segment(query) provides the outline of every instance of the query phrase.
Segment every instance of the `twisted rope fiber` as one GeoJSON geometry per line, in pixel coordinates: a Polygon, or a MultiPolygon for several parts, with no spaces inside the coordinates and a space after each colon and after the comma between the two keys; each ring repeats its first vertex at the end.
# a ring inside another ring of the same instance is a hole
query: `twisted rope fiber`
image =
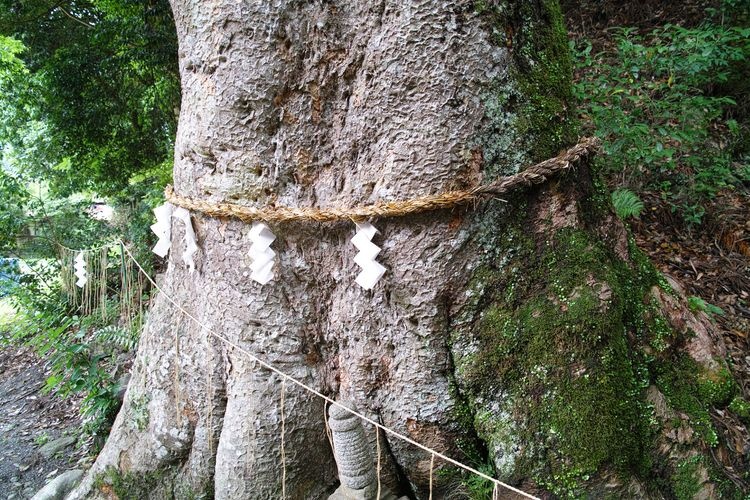
{"type": "Polygon", "coordinates": [[[403,200],[386,202],[350,208],[336,207],[319,208],[307,207],[268,206],[259,208],[229,203],[214,203],[182,196],[175,193],[171,185],[166,187],[165,194],[166,200],[175,205],[213,217],[232,217],[246,222],[261,221],[273,223],[280,223],[294,221],[317,222],[321,223],[345,220],[362,220],[372,218],[399,217],[422,212],[451,208],[506,194],[519,188],[543,183],[552,175],[571,169],[583,159],[593,155],[599,150],[600,142],[596,137],[583,138],[579,143],[557,156],[532,166],[517,174],[499,179],[487,185],[481,185],[469,190],[461,191],[453,191],[403,200]]]}
{"type": "Polygon", "coordinates": [[[129,257],[155,289],[180,311],[208,333],[222,342],[247,356],[251,360],[257,363],[264,368],[278,375],[284,380],[292,383],[323,400],[353,415],[396,438],[408,443],[445,461],[491,482],[495,485],[495,489],[502,487],[532,500],[540,500],[539,498],[514,487],[447,456],[412,439],[390,428],[385,426],[357,411],[343,405],[274,366],[258,357],[221,334],[214,332],[208,326],[185,309],[173,298],[162,289],[148,274],[123,242],[123,247],[129,257]]]}

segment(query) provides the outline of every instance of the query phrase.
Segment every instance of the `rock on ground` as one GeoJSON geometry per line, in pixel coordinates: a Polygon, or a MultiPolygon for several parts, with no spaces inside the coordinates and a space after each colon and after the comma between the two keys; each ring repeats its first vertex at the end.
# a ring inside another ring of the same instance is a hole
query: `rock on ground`
{"type": "Polygon", "coordinates": [[[50,441],[40,447],[39,451],[44,457],[49,459],[65,449],[70,446],[76,443],[77,440],[78,439],[72,436],[66,436],[50,441]]]}

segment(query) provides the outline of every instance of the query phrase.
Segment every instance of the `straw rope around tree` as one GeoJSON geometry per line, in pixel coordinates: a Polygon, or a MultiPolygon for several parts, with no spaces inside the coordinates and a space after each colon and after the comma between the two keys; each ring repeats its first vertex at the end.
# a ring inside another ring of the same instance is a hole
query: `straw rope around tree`
{"type": "Polygon", "coordinates": [[[171,186],[167,186],[165,193],[166,200],[174,205],[213,217],[225,217],[236,218],[245,222],[262,221],[272,223],[280,223],[296,221],[325,223],[346,220],[358,221],[374,218],[400,217],[417,213],[451,208],[477,202],[509,193],[519,188],[543,183],[552,176],[571,169],[582,161],[591,157],[599,150],[600,142],[596,137],[583,138],[579,143],[557,156],[532,166],[517,174],[501,178],[489,184],[479,186],[468,190],[447,192],[404,200],[384,202],[351,208],[335,207],[318,208],[312,207],[269,206],[258,208],[228,203],[215,203],[186,197],[176,194],[171,186]]]}

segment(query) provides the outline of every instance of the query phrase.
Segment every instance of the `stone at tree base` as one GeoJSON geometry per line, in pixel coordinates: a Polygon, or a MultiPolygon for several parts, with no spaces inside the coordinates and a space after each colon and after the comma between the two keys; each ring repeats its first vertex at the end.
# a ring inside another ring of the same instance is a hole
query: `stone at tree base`
{"type": "MultiPolygon", "coordinates": [[[[362,422],[358,417],[338,406],[332,405],[329,409],[330,418],[329,423],[331,429],[340,483],[353,490],[361,490],[364,498],[373,498],[377,484],[374,463],[364,432],[362,422]]],[[[356,412],[356,407],[353,403],[345,402],[340,403],[356,412]]]]}
{"type": "Polygon", "coordinates": [[[72,445],[76,443],[77,438],[70,436],[65,436],[60,438],[50,441],[39,448],[39,452],[46,458],[51,458],[57,453],[72,445]]]}
{"type": "MultiPolygon", "coordinates": [[[[360,418],[339,406],[333,405],[329,409],[330,418],[328,423],[331,430],[339,476],[341,485],[327,500],[374,500],[377,495],[377,474],[369,444],[366,439],[362,422],[360,418]]],[[[387,488],[382,486],[379,500],[398,500],[387,488]]],[[[352,402],[341,402],[340,404],[352,410],[357,411],[356,405],[352,402]]]]}
{"type": "Polygon", "coordinates": [[[32,500],[62,500],[68,492],[70,492],[84,474],[82,470],[77,469],[68,471],[67,471],[59,475],[40,490],[32,497],[32,500]]]}

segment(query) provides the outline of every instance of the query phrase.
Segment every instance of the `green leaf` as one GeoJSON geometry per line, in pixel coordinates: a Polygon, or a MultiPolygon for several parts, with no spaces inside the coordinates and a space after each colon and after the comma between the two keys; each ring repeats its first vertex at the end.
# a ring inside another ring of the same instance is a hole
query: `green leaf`
{"type": "Polygon", "coordinates": [[[636,194],[627,189],[618,189],[612,193],[611,198],[616,214],[622,219],[626,219],[630,217],[639,217],[644,209],[644,204],[636,194]]]}

